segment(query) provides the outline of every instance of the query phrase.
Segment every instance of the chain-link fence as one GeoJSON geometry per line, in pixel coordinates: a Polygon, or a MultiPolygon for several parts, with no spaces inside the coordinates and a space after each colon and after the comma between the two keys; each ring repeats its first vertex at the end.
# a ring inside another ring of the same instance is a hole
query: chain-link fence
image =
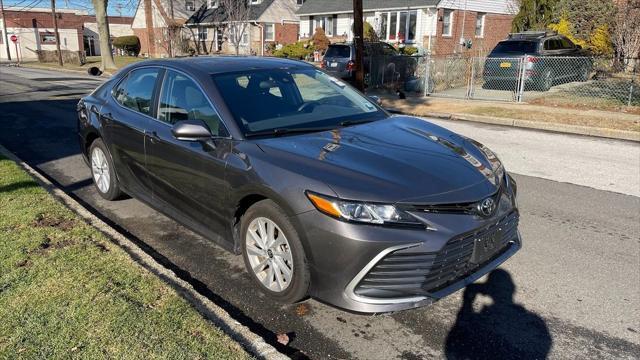
{"type": "Polygon", "coordinates": [[[613,108],[627,106],[640,106],[640,60],[636,59],[617,60],[609,58],[573,57],[544,57],[531,55],[507,57],[454,57],[381,55],[370,57],[365,64],[366,70],[365,81],[368,86],[374,88],[382,88],[428,96],[524,102],[559,105],[584,104],[591,107],[613,108]]]}

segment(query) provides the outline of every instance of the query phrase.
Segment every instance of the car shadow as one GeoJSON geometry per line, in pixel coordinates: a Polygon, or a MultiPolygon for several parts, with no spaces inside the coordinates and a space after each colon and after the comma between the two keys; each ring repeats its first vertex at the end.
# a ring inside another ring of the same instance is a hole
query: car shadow
{"type": "Polygon", "coordinates": [[[463,304],[457,315],[456,321],[447,336],[445,346],[446,359],[546,359],[552,346],[552,338],[545,322],[541,317],[515,302],[513,298],[516,288],[510,273],[502,269],[497,269],[490,273],[485,283],[471,284],[465,289],[463,297],[463,304]],[[474,306],[474,301],[480,297],[488,297],[493,302],[489,305],[474,306]]]}

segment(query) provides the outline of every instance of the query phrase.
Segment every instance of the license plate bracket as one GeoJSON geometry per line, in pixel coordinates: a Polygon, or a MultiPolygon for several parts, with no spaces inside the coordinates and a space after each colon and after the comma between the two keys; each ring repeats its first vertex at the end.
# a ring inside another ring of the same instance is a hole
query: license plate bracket
{"type": "Polygon", "coordinates": [[[331,62],[330,65],[330,67],[337,67],[338,65],[338,63],[336,62],[331,62]]]}
{"type": "Polygon", "coordinates": [[[501,62],[500,65],[501,68],[510,68],[512,65],[512,63],[510,62],[501,62]]]}
{"type": "Polygon", "coordinates": [[[477,264],[481,264],[487,261],[501,249],[503,244],[503,232],[502,228],[498,228],[491,231],[481,234],[474,239],[474,247],[470,261],[472,263],[477,264]]]}

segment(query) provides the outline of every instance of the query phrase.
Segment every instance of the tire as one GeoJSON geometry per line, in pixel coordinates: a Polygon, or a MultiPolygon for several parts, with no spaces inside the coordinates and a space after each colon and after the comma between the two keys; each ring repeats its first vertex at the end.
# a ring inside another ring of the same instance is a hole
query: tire
{"type": "Polygon", "coordinates": [[[273,299],[281,303],[292,304],[306,297],[310,282],[310,274],[305,254],[299,237],[293,225],[280,207],[274,202],[270,200],[263,200],[250,207],[241,219],[241,235],[242,251],[246,269],[252,279],[259,289],[273,299]],[[260,242],[265,240],[260,236],[261,222],[265,220],[272,222],[272,224],[267,223],[265,232],[268,239],[270,229],[274,229],[274,246],[263,246],[260,242]],[[291,271],[290,280],[285,282],[287,269],[291,271]],[[290,252],[290,256],[286,256],[287,248],[290,252]]]}
{"type": "Polygon", "coordinates": [[[551,69],[546,69],[543,73],[540,79],[539,80],[538,85],[537,87],[539,91],[547,91],[552,87],[554,79],[553,73],[551,69]]]}
{"type": "Polygon", "coordinates": [[[113,163],[110,154],[103,141],[99,138],[92,142],[89,149],[89,162],[91,169],[94,186],[101,197],[107,200],[115,200],[122,196],[122,194],[113,163]]]}

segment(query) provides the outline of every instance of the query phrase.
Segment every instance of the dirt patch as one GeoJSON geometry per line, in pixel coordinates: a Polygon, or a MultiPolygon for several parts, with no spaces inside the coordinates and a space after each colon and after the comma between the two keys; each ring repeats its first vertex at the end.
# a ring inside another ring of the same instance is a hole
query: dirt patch
{"type": "Polygon", "coordinates": [[[74,220],[61,218],[51,217],[45,214],[41,214],[36,217],[33,223],[34,227],[53,227],[65,231],[72,229],[76,224],[74,220]]]}
{"type": "Polygon", "coordinates": [[[32,264],[30,260],[28,259],[24,259],[17,262],[16,262],[15,266],[19,268],[23,268],[23,267],[27,268],[31,266],[32,264]]]}

